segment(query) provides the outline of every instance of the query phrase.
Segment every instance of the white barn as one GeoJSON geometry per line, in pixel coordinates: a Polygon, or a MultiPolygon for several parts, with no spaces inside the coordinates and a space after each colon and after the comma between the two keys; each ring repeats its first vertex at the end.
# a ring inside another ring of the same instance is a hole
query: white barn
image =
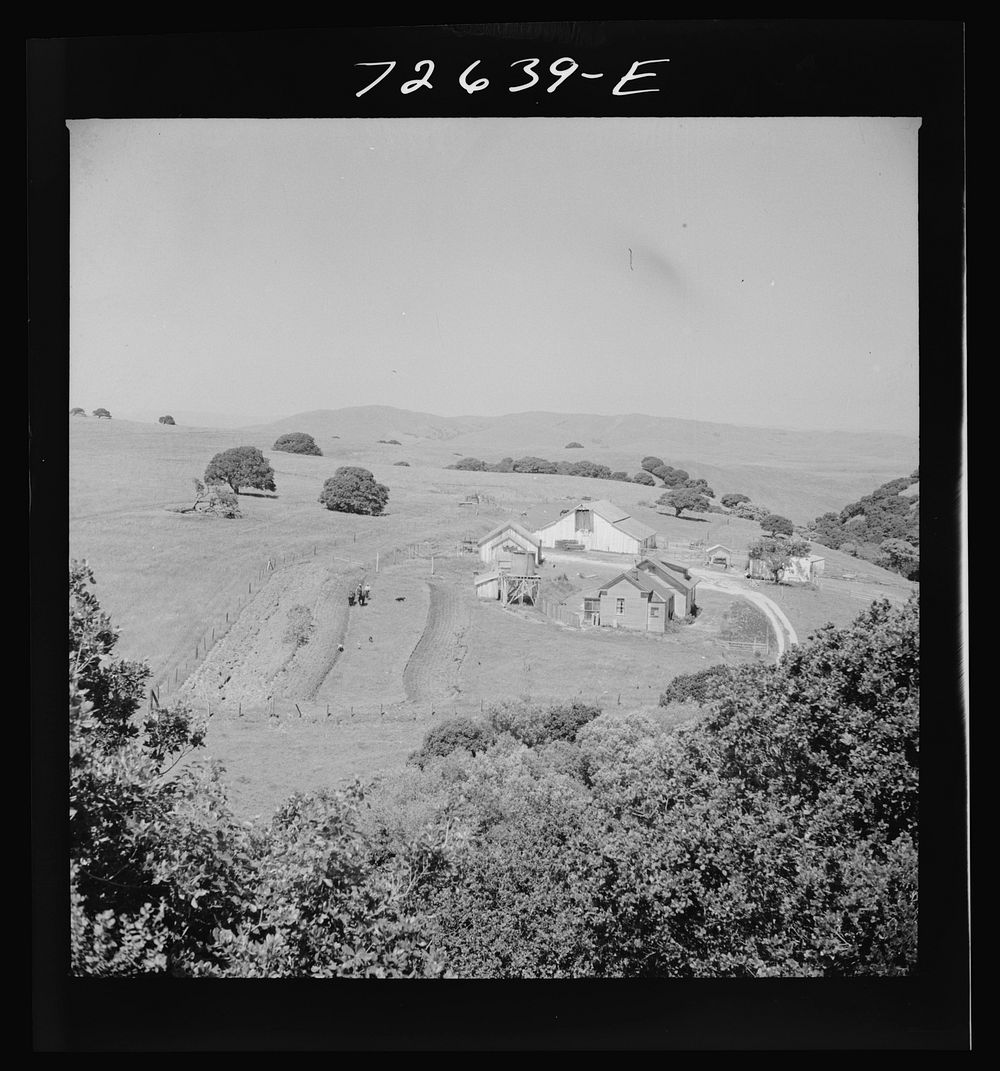
{"type": "Polygon", "coordinates": [[[580,542],[587,550],[628,554],[639,554],[645,551],[655,549],[657,532],[653,528],[631,517],[628,513],[606,500],[582,501],[573,509],[536,531],[535,537],[543,548],[554,548],[559,540],[580,542]]]}

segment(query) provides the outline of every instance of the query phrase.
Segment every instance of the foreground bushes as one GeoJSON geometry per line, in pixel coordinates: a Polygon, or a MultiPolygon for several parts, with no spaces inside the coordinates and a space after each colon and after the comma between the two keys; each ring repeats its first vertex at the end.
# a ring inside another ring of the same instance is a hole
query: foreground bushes
{"type": "Polygon", "coordinates": [[[774,665],[721,669],[676,679],[665,693],[705,702],[702,719],[674,731],[642,715],[607,716],[592,706],[500,703],[482,720],[454,718],[428,732],[419,763],[373,787],[293,796],[266,826],[240,824],[230,815],[218,769],[187,760],[203,742],[203,730],[183,708],[140,714],[148,669],[114,657],[115,631],[88,589],[94,580],[84,565],[71,572],[70,655],[72,948],[75,974],[120,975],[155,972],[226,977],[354,976],[583,977],[714,977],[897,975],[912,971],[916,960],[919,637],[917,605],[875,604],[848,629],[827,628],[774,665]]]}

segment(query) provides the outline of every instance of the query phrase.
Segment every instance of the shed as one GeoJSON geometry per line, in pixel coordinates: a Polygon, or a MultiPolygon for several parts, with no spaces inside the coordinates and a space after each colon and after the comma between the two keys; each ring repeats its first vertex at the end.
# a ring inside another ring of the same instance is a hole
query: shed
{"type": "Polygon", "coordinates": [[[479,574],[474,577],[475,588],[477,597],[485,599],[498,599],[500,596],[500,575],[498,571],[488,572],[490,573],[479,574]]]}
{"type": "Polygon", "coordinates": [[[528,555],[537,567],[541,562],[542,556],[539,540],[520,524],[508,520],[494,528],[478,541],[479,556],[484,563],[508,565],[515,555],[528,555]]]}
{"type": "Polygon", "coordinates": [[[587,550],[631,554],[637,554],[656,547],[656,531],[607,500],[592,501],[583,498],[574,509],[536,530],[535,537],[542,547],[554,548],[560,541],[574,541],[587,550]]]}
{"type": "Polygon", "coordinates": [[[721,565],[728,569],[733,565],[733,553],[732,549],[720,544],[716,544],[706,548],[705,555],[705,565],[721,565]]]}
{"type": "MultiPolygon", "coordinates": [[[[825,558],[814,555],[791,557],[782,577],[782,583],[799,584],[814,583],[825,571],[825,558]]],[[[773,576],[765,560],[757,558],[750,558],[748,574],[751,578],[758,579],[772,580],[773,576]]]]}

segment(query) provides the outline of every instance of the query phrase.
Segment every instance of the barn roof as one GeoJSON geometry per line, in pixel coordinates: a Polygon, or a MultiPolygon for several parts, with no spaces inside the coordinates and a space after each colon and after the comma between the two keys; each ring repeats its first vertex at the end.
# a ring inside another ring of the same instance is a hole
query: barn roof
{"type": "Polygon", "coordinates": [[[478,546],[482,546],[506,531],[511,530],[529,542],[537,548],[539,545],[539,540],[530,532],[516,522],[511,521],[507,521],[497,526],[481,538],[478,542],[478,546]]]}
{"type": "Polygon", "coordinates": [[[603,499],[580,504],[576,509],[589,509],[598,514],[611,523],[615,524],[630,517],[628,513],[607,500],[603,499]]]}
{"type": "MultiPolygon", "coordinates": [[[[574,510],[591,510],[628,535],[641,541],[657,534],[656,530],[635,519],[625,511],[607,500],[581,501],[574,510]]],[[[565,511],[560,517],[540,527],[539,532],[558,523],[566,513],[574,511],[565,511]]]]}
{"type": "Polygon", "coordinates": [[[730,554],[733,553],[732,549],[724,545],[720,544],[715,544],[706,548],[706,554],[710,553],[716,550],[723,550],[729,552],[730,554]]]}
{"type": "Polygon", "coordinates": [[[630,516],[628,516],[620,521],[614,522],[615,527],[629,535],[641,541],[657,534],[656,530],[630,516]]]}

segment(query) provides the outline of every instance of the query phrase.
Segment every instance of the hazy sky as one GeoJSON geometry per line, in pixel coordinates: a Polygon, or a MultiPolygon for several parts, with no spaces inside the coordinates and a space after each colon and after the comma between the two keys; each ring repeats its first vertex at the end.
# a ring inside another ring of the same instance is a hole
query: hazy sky
{"type": "Polygon", "coordinates": [[[917,120],[904,118],[406,119],[373,120],[92,120],[71,122],[71,405],[114,410],[207,410],[280,416],[318,408],[381,404],[451,415],[544,410],[655,415],[784,427],[917,432],[917,120]]]}

